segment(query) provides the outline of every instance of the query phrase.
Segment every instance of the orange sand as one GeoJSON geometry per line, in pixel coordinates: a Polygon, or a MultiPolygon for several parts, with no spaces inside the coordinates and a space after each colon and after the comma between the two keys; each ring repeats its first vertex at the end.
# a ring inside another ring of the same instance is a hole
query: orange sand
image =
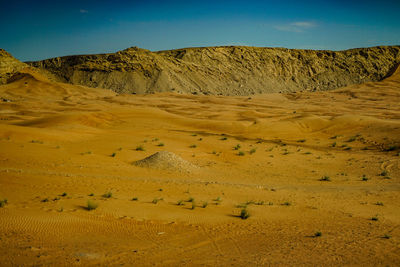
{"type": "Polygon", "coordinates": [[[10,83],[0,87],[0,97],[11,101],[0,102],[0,200],[6,198],[9,203],[0,209],[0,261],[2,266],[23,265],[74,265],[180,266],[269,265],[361,265],[365,266],[400,265],[400,171],[399,167],[400,123],[400,71],[384,81],[348,87],[328,92],[259,95],[250,97],[193,96],[167,93],[150,95],[117,95],[111,91],[50,82],[34,72],[26,71],[10,83]],[[187,168],[182,164],[161,168],[142,167],[131,164],[159,151],[168,151],[198,168],[187,168]],[[250,217],[246,220],[239,219],[241,207],[246,201],[250,217]],[[85,208],[89,199],[99,204],[97,209],[89,211],[85,208]],[[112,198],[101,197],[105,192],[112,192],[112,198]],[[187,200],[194,198],[194,210],[187,200]],[[319,181],[324,176],[329,176],[330,181],[319,181]],[[135,150],[141,145],[145,151],[135,150]],[[184,205],[176,205],[182,199],[184,205]],[[315,238],[318,231],[323,235],[315,238]]]}

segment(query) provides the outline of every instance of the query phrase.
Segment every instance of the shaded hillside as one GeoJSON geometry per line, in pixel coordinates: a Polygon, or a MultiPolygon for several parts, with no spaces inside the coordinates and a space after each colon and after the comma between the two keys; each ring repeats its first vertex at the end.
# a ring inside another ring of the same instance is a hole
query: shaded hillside
{"type": "Polygon", "coordinates": [[[27,67],[28,67],[28,65],[24,63],[21,62],[13,57],[6,51],[2,49],[0,49],[0,84],[2,84],[6,83],[9,78],[16,72],[27,67]]]}
{"type": "Polygon", "coordinates": [[[232,47],[224,47],[187,48],[183,49],[153,52],[135,47],[109,54],[70,56],[54,58],[36,62],[27,62],[32,66],[45,70],[55,75],[57,80],[74,84],[111,89],[120,93],[147,93],[169,91],[188,93],[195,93],[233,95],[247,95],[256,93],[285,92],[308,90],[329,90],[370,81],[378,81],[390,74],[400,61],[400,46],[363,48],[335,52],[331,51],[300,50],[280,48],[232,47]]]}

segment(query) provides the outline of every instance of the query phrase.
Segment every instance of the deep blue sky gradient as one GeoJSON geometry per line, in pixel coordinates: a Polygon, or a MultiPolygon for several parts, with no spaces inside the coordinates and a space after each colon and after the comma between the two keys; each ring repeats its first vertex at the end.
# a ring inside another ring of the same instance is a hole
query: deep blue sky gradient
{"type": "Polygon", "coordinates": [[[36,60],[65,55],[113,52],[133,46],[137,46],[154,51],[199,46],[237,45],[283,47],[292,48],[341,50],[350,48],[383,45],[400,45],[400,1],[341,1],[293,1],[289,0],[275,1],[215,1],[204,0],[200,1],[124,1],[120,0],[108,1],[97,0],[43,1],[6,1],[0,0],[0,48],[5,49],[22,61],[36,60]]]}

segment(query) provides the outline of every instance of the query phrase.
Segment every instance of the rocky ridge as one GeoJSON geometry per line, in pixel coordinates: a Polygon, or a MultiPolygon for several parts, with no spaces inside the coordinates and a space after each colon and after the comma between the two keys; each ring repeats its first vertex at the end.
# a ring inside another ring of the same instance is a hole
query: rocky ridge
{"type": "MultiPolygon", "coordinates": [[[[353,49],[341,51],[305,50],[278,48],[270,48],[235,46],[218,47],[190,48],[154,52],[136,47],[129,48],[115,53],[104,54],[68,56],[27,63],[46,75],[52,80],[98,88],[104,88],[113,90],[119,93],[136,93],[173,92],[199,94],[232,95],[246,95],[277,92],[290,92],[307,90],[312,91],[323,91],[371,81],[379,81],[391,74],[400,62],[400,46],[381,46],[377,47],[353,49]]],[[[21,65],[14,63],[0,66],[12,66],[16,69],[21,65]]]]}
{"type": "Polygon", "coordinates": [[[0,84],[3,84],[7,82],[9,78],[13,76],[13,74],[23,69],[28,67],[28,65],[19,61],[6,51],[2,49],[0,49],[0,84]]]}

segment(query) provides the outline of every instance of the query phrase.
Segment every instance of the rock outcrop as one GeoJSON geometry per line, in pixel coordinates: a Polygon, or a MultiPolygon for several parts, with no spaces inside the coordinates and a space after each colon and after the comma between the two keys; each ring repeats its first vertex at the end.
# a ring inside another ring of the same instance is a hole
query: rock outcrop
{"type": "MultiPolygon", "coordinates": [[[[400,46],[387,46],[353,49],[342,51],[303,50],[279,48],[267,48],[230,46],[221,47],[189,48],[155,52],[134,47],[114,53],[93,55],[83,55],[59,57],[35,62],[26,62],[52,80],[94,87],[110,89],[120,93],[148,93],[172,91],[184,93],[203,94],[238,95],[247,95],[261,93],[302,91],[302,90],[319,91],[330,90],[354,84],[358,84],[370,81],[379,81],[391,74],[400,62],[400,46]]],[[[4,82],[12,72],[27,65],[13,58],[5,51],[1,50],[2,56],[0,60],[0,81],[4,82]]]]}
{"type": "Polygon", "coordinates": [[[160,151],[145,158],[141,160],[133,162],[133,166],[134,165],[141,167],[156,169],[160,169],[167,170],[182,172],[189,172],[197,168],[196,166],[185,160],[175,154],[171,152],[165,151],[160,151]]]}
{"type": "Polygon", "coordinates": [[[23,69],[28,67],[28,65],[24,63],[23,63],[15,58],[10,54],[6,51],[2,49],[0,49],[0,84],[5,84],[10,77],[11,77],[17,72],[23,69]]]}

